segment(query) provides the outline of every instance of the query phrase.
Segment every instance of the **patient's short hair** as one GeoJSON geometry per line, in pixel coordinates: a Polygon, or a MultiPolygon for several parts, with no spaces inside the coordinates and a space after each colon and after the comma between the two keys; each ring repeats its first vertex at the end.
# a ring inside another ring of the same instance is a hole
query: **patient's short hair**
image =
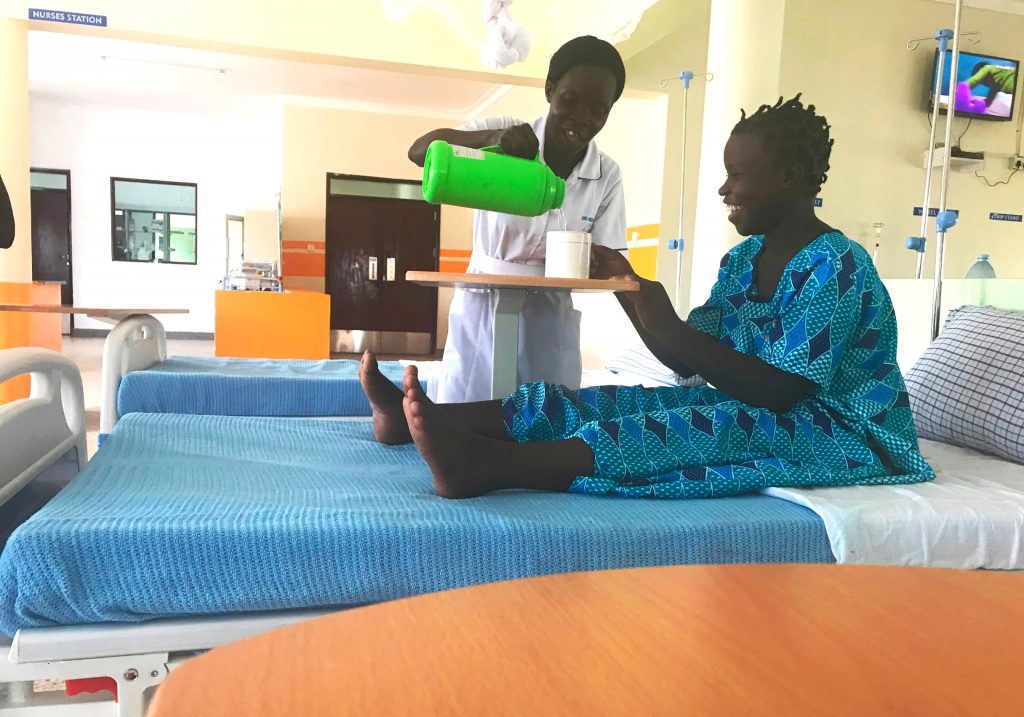
{"type": "Polygon", "coordinates": [[[830,126],[825,117],[816,113],[814,105],[804,106],[800,100],[801,93],[785,102],[781,96],[775,105],[762,105],[750,117],[741,109],[741,120],[733,128],[733,134],[754,133],[762,139],[766,151],[773,154],[782,165],[797,165],[803,168],[807,187],[812,195],[817,195],[826,179],[833,140],[830,136],[830,126]]]}

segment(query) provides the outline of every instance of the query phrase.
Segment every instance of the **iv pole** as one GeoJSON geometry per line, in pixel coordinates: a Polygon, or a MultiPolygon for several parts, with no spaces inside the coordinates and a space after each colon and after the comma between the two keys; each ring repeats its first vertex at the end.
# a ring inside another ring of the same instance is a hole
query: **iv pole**
{"type": "MultiPolygon", "coordinates": [[[[680,176],[678,227],[678,237],[667,241],[667,248],[676,253],[675,288],[675,308],[678,313],[682,304],[682,254],[685,244],[683,237],[684,227],[683,221],[684,217],[686,158],[688,99],[690,83],[696,75],[691,71],[682,71],[678,77],[683,87],[683,111],[680,176]]],[[[705,73],[699,76],[710,82],[713,78],[713,73],[705,73]]],[[[660,81],[659,86],[664,88],[673,78],[660,81]]]]}
{"type": "Polygon", "coordinates": [[[957,84],[960,47],[960,28],[963,0],[956,0],[950,75],[948,90],[948,102],[945,132],[945,141],[940,190],[940,198],[938,212],[936,219],[936,251],[932,306],[932,341],[937,337],[940,327],[940,306],[944,263],[945,239],[946,231],[956,225],[957,219],[956,213],[947,211],[947,202],[949,171],[951,156],[952,125],[955,114],[955,91],[957,84]]]}
{"type": "MultiPolygon", "coordinates": [[[[938,49],[935,62],[935,83],[932,96],[933,102],[930,132],[926,163],[926,172],[920,231],[918,236],[908,238],[906,244],[907,248],[918,252],[915,279],[921,279],[923,275],[926,241],[930,208],[935,140],[940,101],[943,61],[948,48],[948,43],[954,34],[952,29],[940,29],[935,33],[935,38],[938,43],[938,49]]],[[[949,118],[953,113],[947,112],[947,127],[950,123],[949,118]]]]}
{"type": "MultiPolygon", "coordinates": [[[[934,87],[931,130],[927,155],[925,191],[922,209],[921,236],[907,238],[906,247],[918,252],[916,278],[922,278],[933,167],[934,143],[940,100],[943,61],[949,40],[952,39],[951,61],[947,105],[939,204],[936,217],[936,254],[932,301],[931,336],[933,341],[939,332],[941,315],[941,300],[946,232],[957,224],[957,213],[947,210],[948,185],[951,156],[952,125],[955,115],[955,93],[958,75],[961,34],[960,30],[963,0],[955,0],[954,29],[940,29],[935,36],[940,48],[936,58],[936,82],[934,87]]],[[[914,40],[907,44],[910,49],[915,49],[918,41],[914,40]]]]}

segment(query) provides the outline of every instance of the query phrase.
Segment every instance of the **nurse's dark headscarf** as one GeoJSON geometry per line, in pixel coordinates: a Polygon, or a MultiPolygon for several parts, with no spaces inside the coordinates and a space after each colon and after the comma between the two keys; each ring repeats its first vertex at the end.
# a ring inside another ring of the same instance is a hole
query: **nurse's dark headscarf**
{"type": "Polygon", "coordinates": [[[575,38],[564,44],[551,58],[546,81],[556,84],[561,77],[574,67],[585,64],[605,68],[611,72],[616,82],[616,91],[613,101],[617,101],[621,95],[625,85],[625,68],[620,55],[612,44],[590,35],[575,38]]]}

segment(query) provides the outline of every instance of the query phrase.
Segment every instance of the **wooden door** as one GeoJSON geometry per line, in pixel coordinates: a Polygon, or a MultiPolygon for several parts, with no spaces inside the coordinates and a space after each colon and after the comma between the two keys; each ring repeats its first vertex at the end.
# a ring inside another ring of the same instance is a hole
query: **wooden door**
{"type": "Polygon", "coordinates": [[[439,239],[439,208],[428,203],[402,200],[376,200],[390,203],[384,210],[387,214],[390,227],[381,235],[379,246],[384,259],[384,276],[382,297],[383,307],[380,330],[387,332],[435,333],[437,317],[437,289],[408,282],[405,277],[407,271],[436,270],[439,239]]]}
{"type": "Polygon", "coordinates": [[[331,297],[331,330],[379,331],[383,305],[381,294],[382,289],[378,218],[372,210],[372,200],[360,197],[332,196],[328,199],[325,255],[326,269],[326,291],[331,297]]]}
{"type": "Polygon", "coordinates": [[[51,187],[41,188],[33,185],[30,196],[31,215],[32,269],[33,281],[42,282],[61,283],[61,299],[63,304],[69,305],[73,303],[70,186],[66,172],[41,172],[33,169],[33,175],[43,174],[52,175],[60,180],[54,184],[64,183],[64,189],[51,187]]]}
{"type": "Polygon", "coordinates": [[[370,348],[380,351],[420,353],[433,351],[436,342],[437,292],[435,288],[423,287],[405,281],[405,272],[412,270],[436,270],[440,236],[439,209],[423,201],[363,196],[329,195],[327,202],[326,251],[326,289],[331,298],[331,332],[369,332],[372,336],[359,336],[362,343],[350,345],[350,350],[370,348]],[[410,350],[410,346],[427,346],[419,350],[410,350]]]}

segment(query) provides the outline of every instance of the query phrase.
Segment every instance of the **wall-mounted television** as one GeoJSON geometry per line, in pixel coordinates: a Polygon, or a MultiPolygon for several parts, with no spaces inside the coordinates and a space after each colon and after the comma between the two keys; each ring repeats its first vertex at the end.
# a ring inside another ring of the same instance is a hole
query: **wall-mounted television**
{"type": "MultiPolygon", "coordinates": [[[[959,116],[998,121],[1010,121],[1013,115],[1018,87],[1020,61],[962,51],[959,56],[957,79],[954,97],[955,116],[959,116]]],[[[940,111],[948,112],[949,100],[948,93],[952,56],[952,52],[945,52],[942,61],[942,80],[940,98],[940,111]]],[[[929,83],[927,94],[929,111],[932,107],[935,82],[936,63],[934,59],[928,73],[929,83]]]]}

